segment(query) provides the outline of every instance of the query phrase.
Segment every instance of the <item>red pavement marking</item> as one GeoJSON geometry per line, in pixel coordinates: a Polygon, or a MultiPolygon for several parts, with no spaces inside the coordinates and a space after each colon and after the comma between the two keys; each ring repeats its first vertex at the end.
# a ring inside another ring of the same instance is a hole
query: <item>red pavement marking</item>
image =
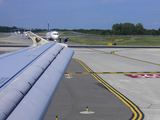
{"type": "Polygon", "coordinates": [[[124,74],[127,76],[134,78],[160,78],[160,74],[124,74]]]}

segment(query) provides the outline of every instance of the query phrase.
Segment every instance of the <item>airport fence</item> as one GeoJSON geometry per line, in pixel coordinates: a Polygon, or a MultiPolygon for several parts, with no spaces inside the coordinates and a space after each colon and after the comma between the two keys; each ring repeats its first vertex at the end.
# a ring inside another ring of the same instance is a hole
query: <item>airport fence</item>
{"type": "Polygon", "coordinates": [[[83,34],[67,34],[64,36],[70,37],[68,38],[72,37],[76,37],[87,38],[91,39],[100,40],[106,39],[112,37],[117,37],[128,38],[126,37],[131,38],[136,38],[141,37],[146,38],[144,37],[149,38],[160,38],[160,35],[103,35],[99,36],[97,35],[83,34]]]}

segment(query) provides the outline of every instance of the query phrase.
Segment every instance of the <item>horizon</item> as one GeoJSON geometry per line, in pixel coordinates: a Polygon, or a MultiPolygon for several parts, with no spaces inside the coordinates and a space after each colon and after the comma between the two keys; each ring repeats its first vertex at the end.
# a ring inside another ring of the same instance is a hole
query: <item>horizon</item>
{"type": "Polygon", "coordinates": [[[10,26],[10,27],[14,26],[26,28],[34,28],[47,29],[48,25],[47,26],[49,20],[51,29],[55,28],[62,29],[103,29],[107,30],[108,29],[112,30],[112,25],[118,23],[134,23],[132,24],[142,23],[145,29],[153,29],[158,30],[160,27],[160,14],[159,16],[160,6],[159,8],[160,0],[136,0],[132,1],[124,0],[79,0],[76,1],[72,0],[65,1],[65,0],[58,1],[54,0],[40,0],[42,1],[34,0],[30,0],[26,1],[16,0],[13,1],[9,0],[0,0],[0,9],[1,21],[0,19],[1,26],[10,26]]]}
{"type": "MultiPolygon", "coordinates": [[[[45,29],[47,31],[49,30],[46,28],[28,28],[18,27],[17,26],[13,25],[14,26],[0,26],[1,27],[11,27],[9,28],[14,27],[16,27],[19,29],[21,29],[25,30],[23,29],[27,30],[30,29],[28,30],[33,29],[43,29],[41,30],[45,29]]],[[[94,29],[95,30],[113,30],[111,29],[97,29],[91,28],[93,29],[87,29],[80,28],[74,30],[77,30],[81,29],[86,30],[90,30],[94,29]]],[[[50,28],[50,30],[56,30],[54,29],[62,30],[66,29],[67,30],[73,30],[75,29],[73,29],[59,28],[50,28]]],[[[149,30],[160,30],[160,28],[156,29],[147,29],[143,26],[144,29],[149,30]]],[[[114,25],[113,23],[112,27],[114,25]]],[[[143,25],[142,22],[141,24],[143,25]]],[[[117,24],[116,22],[115,24],[117,24]]],[[[119,22],[118,24],[120,24],[119,22]]],[[[123,22],[122,24],[124,24],[123,22]]],[[[133,24],[132,22],[131,24],[133,24]]],[[[136,25],[135,23],[134,25],[136,25]]],[[[128,23],[129,23],[129,22],[128,21],[128,23]]],[[[138,24],[138,23],[137,22],[137,24],[138,24]]]]}

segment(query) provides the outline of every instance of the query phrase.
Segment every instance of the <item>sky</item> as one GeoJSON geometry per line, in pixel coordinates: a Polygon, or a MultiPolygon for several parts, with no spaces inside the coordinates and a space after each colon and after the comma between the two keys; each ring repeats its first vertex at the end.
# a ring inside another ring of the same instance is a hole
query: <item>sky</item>
{"type": "Polygon", "coordinates": [[[47,29],[47,22],[49,21],[50,25],[50,29],[56,28],[61,29],[112,29],[113,24],[120,23],[132,23],[136,25],[138,23],[142,23],[145,29],[154,29],[158,30],[160,27],[160,0],[0,0],[0,26],[7,26],[11,27],[13,26],[25,28],[34,28],[47,29]]]}

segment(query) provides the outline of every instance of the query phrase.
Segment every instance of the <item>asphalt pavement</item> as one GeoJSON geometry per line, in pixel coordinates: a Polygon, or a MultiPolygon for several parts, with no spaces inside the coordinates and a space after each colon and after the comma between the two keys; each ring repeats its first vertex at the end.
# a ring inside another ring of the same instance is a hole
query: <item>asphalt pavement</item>
{"type": "MultiPolygon", "coordinates": [[[[102,84],[95,79],[92,75],[64,75],[63,79],[62,79],[58,88],[55,95],[54,96],[46,114],[43,120],[51,120],[56,119],[57,115],[59,120],[128,120],[132,118],[133,114],[129,107],[111,92],[102,84]],[[86,111],[86,107],[88,107],[88,114],[86,111]]],[[[71,72],[87,72],[81,64],[75,60],[71,60],[71,61],[66,71],[66,73],[71,72]]]]}

